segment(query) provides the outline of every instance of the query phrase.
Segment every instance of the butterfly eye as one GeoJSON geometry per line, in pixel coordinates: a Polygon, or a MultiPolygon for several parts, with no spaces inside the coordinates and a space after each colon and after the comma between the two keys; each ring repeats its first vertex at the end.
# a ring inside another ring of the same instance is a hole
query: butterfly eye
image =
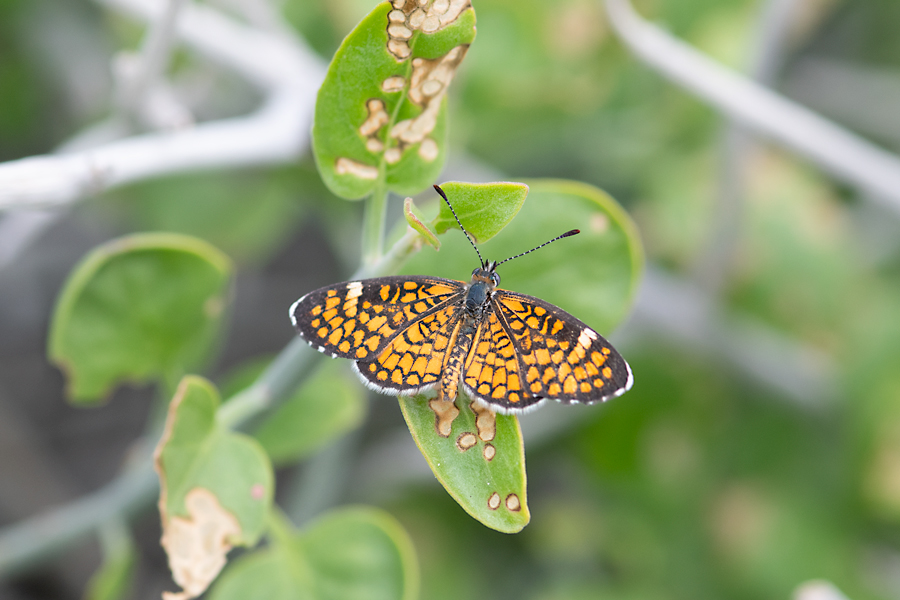
{"type": "Polygon", "coordinates": [[[497,272],[492,272],[491,277],[494,285],[496,286],[500,284],[500,276],[497,272]]]}
{"type": "Polygon", "coordinates": [[[480,270],[481,272],[481,268],[474,268],[472,272],[472,276],[475,276],[480,270]]]}

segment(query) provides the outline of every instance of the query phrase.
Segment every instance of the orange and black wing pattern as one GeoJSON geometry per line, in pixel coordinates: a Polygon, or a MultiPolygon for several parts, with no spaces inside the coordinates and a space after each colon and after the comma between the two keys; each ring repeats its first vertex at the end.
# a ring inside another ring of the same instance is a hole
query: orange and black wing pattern
{"type": "Polygon", "coordinates": [[[508,384],[503,394],[497,392],[497,386],[492,383],[490,399],[482,393],[481,383],[487,379],[479,375],[479,387],[472,386],[479,398],[505,412],[517,412],[535,406],[545,399],[568,403],[594,404],[621,395],[632,387],[633,377],[629,365],[609,342],[584,323],[557,307],[535,297],[499,289],[494,292],[491,305],[499,327],[493,324],[494,319],[485,319],[485,326],[490,326],[492,343],[487,349],[489,358],[492,354],[505,359],[504,367],[508,382],[514,366],[508,357],[513,355],[517,358],[516,391],[508,384]],[[513,349],[507,350],[507,340],[513,349]]]}
{"type": "Polygon", "coordinates": [[[521,411],[537,403],[540,399],[536,398],[523,387],[522,369],[516,347],[496,310],[488,310],[478,328],[463,369],[463,385],[467,394],[487,406],[505,413],[521,411]]]}
{"type": "Polygon", "coordinates": [[[298,300],[291,308],[291,319],[301,336],[318,350],[331,356],[353,359],[360,374],[375,390],[388,393],[413,393],[432,386],[440,381],[444,358],[451,343],[465,291],[464,282],[424,276],[393,276],[340,283],[313,291],[298,300]]]}

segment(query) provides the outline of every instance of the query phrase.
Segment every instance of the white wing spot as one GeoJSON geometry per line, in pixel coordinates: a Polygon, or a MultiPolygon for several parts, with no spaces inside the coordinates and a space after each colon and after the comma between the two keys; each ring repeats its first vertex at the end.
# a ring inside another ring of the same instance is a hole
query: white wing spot
{"type": "Polygon", "coordinates": [[[363,283],[356,281],[358,282],[351,282],[347,284],[348,291],[346,297],[347,301],[348,300],[359,297],[362,293],[363,289],[363,283]]]}
{"type": "Polygon", "coordinates": [[[578,340],[579,345],[585,348],[589,348],[593,340],[597,340],[598,336],[594,331],[589,328],[585,328],[580,334],[578,340]]]}

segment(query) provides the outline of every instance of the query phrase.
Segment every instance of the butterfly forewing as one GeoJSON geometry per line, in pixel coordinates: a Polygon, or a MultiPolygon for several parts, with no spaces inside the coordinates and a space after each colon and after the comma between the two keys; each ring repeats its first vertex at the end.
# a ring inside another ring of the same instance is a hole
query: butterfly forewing
{"type": "MultiPolygon", "coordinates": [[[[518,359],[523,393],[530,394],[531,398],[523,397],[525,405],[533,404],[544,398],[570,403],[574,402],[590,404],[621,395],[632,386],[631,368],[610,343],[581,321],[555,306],[534,297],[498,289],[494,294],[492,305],[511,337],[518,359]]],[[[516,407],[512,404],[503,404],[511,409],[516,407]]]]}
{"type": "Polygon", "coordinates": [[[346,282],[318,289],[301,298],[291,307],[291,318],[301,337],[321,351],[333,356],[369,362],[377,357],[402,333],[446,307],[458,305],[465,290],[462,282],[431,277],[402,277],[396,276],[346,282]]]}

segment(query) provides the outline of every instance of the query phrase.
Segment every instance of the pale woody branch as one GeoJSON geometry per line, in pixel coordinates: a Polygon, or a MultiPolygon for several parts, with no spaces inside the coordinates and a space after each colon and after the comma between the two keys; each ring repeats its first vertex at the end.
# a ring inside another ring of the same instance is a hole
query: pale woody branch
{"type": "Polygon", "coordinates": [[[834,123],[739,74],[724,67],[658,27],[642,19],[627,0],[605,0],[606,9],[614,29],[622,40],[642,61],[667,78],[742,125],[808,159],[827,172],[862,191],[870,198],[900,213],[900,158],[880,148],[834,123]]]}
{"type": "MultiPolygon", "coordinates": [[[[183,42],[208,58],[236,72],[266,93],[266,100],[260,109],[249,116],[204,123],[187,130],[140,135],[69,154],[37,156],[0,164],[0,210],[64,205],[113,187],[155,176],[193,170],[282,163],[296,159],[307,149],[316,92],[324,73],[322,62],[295,38],[253,30],[203,6],[190,4],[180,10],[176,33],[183,42]]],[[[147,21],[161,18],[166,3],[154,0],[98,0],[101,4],[147,21]]]]}

